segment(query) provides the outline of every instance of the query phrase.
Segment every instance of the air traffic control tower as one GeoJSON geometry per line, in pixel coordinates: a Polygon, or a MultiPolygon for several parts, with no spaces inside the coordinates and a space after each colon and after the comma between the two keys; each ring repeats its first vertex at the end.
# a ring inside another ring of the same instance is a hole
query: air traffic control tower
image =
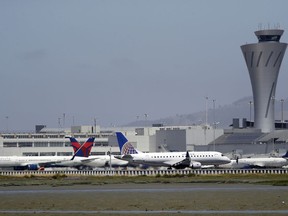
{"type": "Polygon", "coordinates": [[[261,30],[254,32],[258,39],[258,43],[242,45],[241,47],[246,63],[249,73],[252,87],[254,104],[254,128],[258,128],[264,133],[268,133],[274,130],[275,128],[274,106],[275,100],[275,94],[278,76],[282,60],[284,56],[287,45],[288,44],[279,42],[284,30],[276,29],[272,29],[268,30],[261,30]]]}

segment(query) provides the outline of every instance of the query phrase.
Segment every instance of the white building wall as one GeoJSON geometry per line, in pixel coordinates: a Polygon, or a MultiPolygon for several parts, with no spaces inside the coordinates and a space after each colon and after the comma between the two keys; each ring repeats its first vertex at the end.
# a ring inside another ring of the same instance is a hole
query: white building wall
{"type": "MultiPolygon", "coordinates": [[[[145,152],[162,152],[166,149],[171,151],[180,151],[193,150],[195,145],[205,145],[205,139],[207,144],[213,141],[214,134],[211,128],[206,130],[206,136],[204,130],[201,126],[176,126],[174,127],[154,127],[134,128],[130,127],[124,128],[107,128],[101,130],[101,134],[97,132],[96,139],[95,138],[96,145],[92,149],[92,155],[105,154],[109,151],[115,154],[119,154],[120,150],[114,132],[118,131],[123,132],[129,141],[139,150],[145,152]]],[[[65,134],[56,133],[54,134],[4,134],[0,135],[0,156],[8,156],[15,155],[19,156],[33,154],[37,155],[54,154],[64,154],[73,155],[73,149],[70,145],[69,139],[65,138],[65,134]],[[12,143],[14,147],[5,147],[7,144],[12,143]],[[24,146],[28,143],[31,146],[23,147],[18,146],[24,146]],[[42,142],[45,146],[40,147],[42,142]],[[52,147],[52,142],[55,145],[52,147]],[[62,147],[57,146],[58,144],[62,147]]],[[[74,135],[81,144],[86,141],[88,136],[93,136],[93,134],[84,133],[76,134],[71,133],[68,135],[74,135]]],[[[216,138],[223,134],[223,130],[218,128],[215,132],[215,138],[216,138]]]]}
{"type": "Polygon", "coordinates": [[[205,127],[199,126],[194,126],[192,127],[188,127],[186,130],[186,140],[187,150],[194,150],[194,146],[202,145],[206,145],[213,141],[214,139],[214,132],[215,134],[215,139],[216,139],[225,133],[223,129],[217,129],[216,127],[215,131],[212,127],[208,127],[206,130],[205,127]]]}

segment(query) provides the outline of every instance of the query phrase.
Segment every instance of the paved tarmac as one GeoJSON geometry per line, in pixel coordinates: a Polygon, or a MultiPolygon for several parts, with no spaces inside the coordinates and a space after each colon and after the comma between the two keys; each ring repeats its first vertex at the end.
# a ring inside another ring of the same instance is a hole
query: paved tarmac
{"type": "Polygon", "coordinates": [[[20,186],[0,187],[0,215],[22,215],[41,214],[41,216],[70,214],[68,216],[81,215],[151,215],[157,216],[160,215],[263,215],[288,215],[288,187],[280,186],[255,185],[249,184],[213,184],[207,183],[203,184],[197,183],[174,184],[176,183],[162,184],[155,183],[151,184],[136,184],[131,183],[127,184],[80,185],[55,187],[49,186],[20,186]]]}

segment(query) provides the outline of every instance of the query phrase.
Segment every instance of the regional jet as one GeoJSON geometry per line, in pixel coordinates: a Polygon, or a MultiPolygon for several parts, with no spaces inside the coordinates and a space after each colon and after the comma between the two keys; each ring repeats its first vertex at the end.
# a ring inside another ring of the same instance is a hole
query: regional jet
{"type": "Polygon", "coordinates": [[[288,152],[287,150],[286,154],[281,157],[263,157],[243,158],[238,158],[234,160],[231,160],[231,162],[227,164],[221,165],[218,167],[223,168],[243,168],[241,169],[250,168],[281,168],[288,165],[288,152]]]}
{"type": "Polygon", "coordinates": [[[210,165],[217,166],[221,164],[225,164],[230,162],[230,159],[219,152],[214,151],[210,151],[174,152],[150,153],[145,153],[141,152],[133,147],[132,145],[127,139],[121,132],[116,132],[116,134],[121,154],[118,158],[128,161],[132,164],[145,165],[157,167],[168,167],[169,170],[173,168],[177,169],[190,168],[199,168],[210,165]]]}

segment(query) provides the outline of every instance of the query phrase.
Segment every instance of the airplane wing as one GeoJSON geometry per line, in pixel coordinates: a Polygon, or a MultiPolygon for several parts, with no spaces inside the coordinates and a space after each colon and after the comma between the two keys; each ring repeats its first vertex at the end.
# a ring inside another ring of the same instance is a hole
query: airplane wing
{"type": "Polygon", "coordinates": [[[50,162],[46,161],[48,162],[27,162],[18,164],[16,167],[27,167],[29,171],[30,170],[38,170],[44,167],[50,167],[57,166],[58,163],[62,163],[61,162],[55,161],[48,161],[50,162]]]}
{"type": "Polygon", "coordinates": [[[196,161],[191,160],[191,158],[188,151],[187,150],[185,159],[177,161],[173,160],[167,161],[163,163],[171,167],[173,167],[177,169],[183,169],[188,167],[193,168],[201,168],[201,163],[200,163],[196,161]]]}
{"type": "Polygon", "coordinates": [[[125,155],[114,155],[115,158],[118,159],[126,161],[130,161],[133,160],[133,156],[129,154],[125,155]]]}
{"type": "Polygon", "coordinates": [[[265,164],[261,162],[257,162],[248,164],[250,166],[261,167],[259,168],[264,167],[265,167],[265,164]]]}
{"type": "Polygon", "coordinates": [[[185,159],[179,160],[178,161],[178,162],[174,160],[170,160],[163,162],[163,163],[172,167],[185,166],[189,166],[190,164],[190,157],[188,160],[187,156],[185,159]]]}
{"type": "Polygon", "coordinates": [[[102,158],[89,158],[85,159],[81,159],[80,162],[85,163],[89,163],[96,160],[100,160],[102,158]]]}
{"type": "Polygon", "coordinates": [[[53,161],[42,162],[36,163],[41,167],[51,167],[59,165],[61,165],[61,163],[66,162],[68,161],[66,160],[57,160],[53,161]]]}

